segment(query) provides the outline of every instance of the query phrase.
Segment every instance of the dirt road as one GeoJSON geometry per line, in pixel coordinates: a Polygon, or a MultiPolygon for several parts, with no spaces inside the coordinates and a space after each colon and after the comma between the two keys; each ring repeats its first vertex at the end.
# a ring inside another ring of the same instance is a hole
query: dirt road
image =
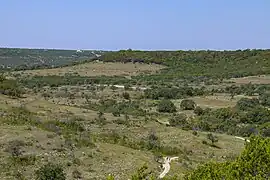
{"type": "Polygon", "coordinates": [[[172,158],[168,157],[165,157],[164,160],[164,164],[163,162],[162,167],[165,169],[163,171],[159,176],[160,179],[164,178],[167,173],[169,172],[170,168],[170,163],[173,159],[174,160],[178,159],[178,157],[170,157],[172,158]]]}

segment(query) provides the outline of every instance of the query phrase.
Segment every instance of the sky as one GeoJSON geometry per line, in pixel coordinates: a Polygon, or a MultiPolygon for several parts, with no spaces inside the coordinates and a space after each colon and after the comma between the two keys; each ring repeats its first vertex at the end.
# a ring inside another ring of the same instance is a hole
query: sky
{"type": "Polygon", "coordinates": [[[149,50],[196,50],[205,49],[220,50],[243,49],[270,49],[270,0],[165,0],[50,0],[0,0],[0,47],[43,48],[66,49],[87,49],[110,50],[130,49],[149,50]]]}

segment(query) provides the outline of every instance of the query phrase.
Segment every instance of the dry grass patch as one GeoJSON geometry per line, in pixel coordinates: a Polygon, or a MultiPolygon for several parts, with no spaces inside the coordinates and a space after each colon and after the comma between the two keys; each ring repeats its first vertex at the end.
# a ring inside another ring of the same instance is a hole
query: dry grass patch
{"type": "Polygon", "coordinates": [[[102,76],[100,75],[111,76],[117,75],[132,76],[137,75],[143,73],[155,73],[161,69],[165,67],[161,65],[152,64],[126,63],[127,64],[121,63],[98,63],[90,62],[92,63],[88,63],[72,66],[59,68],[49,69],[45,69],[29,70],[13,72],[14,74],[35,75],[43,76],[52,75],[58,75],[62,76],[66,74],[66,73],[70,73],[71,74],[76,73],[82,76],[102,76]]]}
{"type": "Polygon", "coordinates": [[[250,76],[239,78],[232,78],[227,81],[232,81],[236,83],[237,84],[246,84],[250,83],[255,84],[269,84],[270,82],[270,75],[262,75],[258,76],[250,76]]]}
{"type": "Polygon", "coordinates": [[[232,107],[236,105],[237,100],[235,99],[230,99],[230,97],[222,96],[208,96],[204,97],[194,97],[190,99],[194,100],[197,105],[202,107],[205,108],[221,108],[232,107]]]}

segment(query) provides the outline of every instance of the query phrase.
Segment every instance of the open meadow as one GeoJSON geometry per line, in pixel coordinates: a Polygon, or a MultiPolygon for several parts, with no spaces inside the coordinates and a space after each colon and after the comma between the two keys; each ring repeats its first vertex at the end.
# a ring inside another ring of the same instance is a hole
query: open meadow
{"type": "Polygon", "coordinates": [[[139,74],[145,73],[148,74],[152,73],[156,73],[161,69],[165,67],[161,65],[150,64],[130,63],[113,63],[93,62],[89,62],[91,63],[86,63],[77,65],[64,67],[49,69],[45,69],[29,70],[13,72],[16,74],[29,75],[33,76],[37,75],[42,76],[47,76],[52,75],[63,76],[67,74],[74,74],[82,76],[119,76],[119,75],[126,76],[135,76],[139,74]]]}

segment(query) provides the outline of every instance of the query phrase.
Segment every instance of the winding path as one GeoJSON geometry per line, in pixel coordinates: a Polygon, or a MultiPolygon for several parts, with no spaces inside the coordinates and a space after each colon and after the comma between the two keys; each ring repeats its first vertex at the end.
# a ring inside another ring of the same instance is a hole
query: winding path
{"type": "MultiPolygon", "coordinates": [[[[125,86],[123,85],[114,85],[100,84],[95,84],[95,86],[102,86],[109,87],[107,86],[112,87],[113,86],[117,88],[125,88],[125,86]]],[[[150,88],[145,87],[133,86],[129,87],[134,90],[138,89],[141,90],[145,90],[150,88]]]]}
{"type": "Polygon", "coordinates": [[[235,138],[243,140],[243,141],[250,142],[250,141],[251,140],[247,139],[241,137],[235,136],[235,138]]]}
{"type": "Polygon", "coordinates": [[[162,164],[162,168],[164,168],[163,172],[159,175],[160,180],[161,179],[164,178],[167,173],[169,172],[170,168],[170,162],[173,160],[175,160],[179,158],[180,157],[170,157],[172,158],[168,157],[165,157],[164,159],[164,163],[162,164]]]}

